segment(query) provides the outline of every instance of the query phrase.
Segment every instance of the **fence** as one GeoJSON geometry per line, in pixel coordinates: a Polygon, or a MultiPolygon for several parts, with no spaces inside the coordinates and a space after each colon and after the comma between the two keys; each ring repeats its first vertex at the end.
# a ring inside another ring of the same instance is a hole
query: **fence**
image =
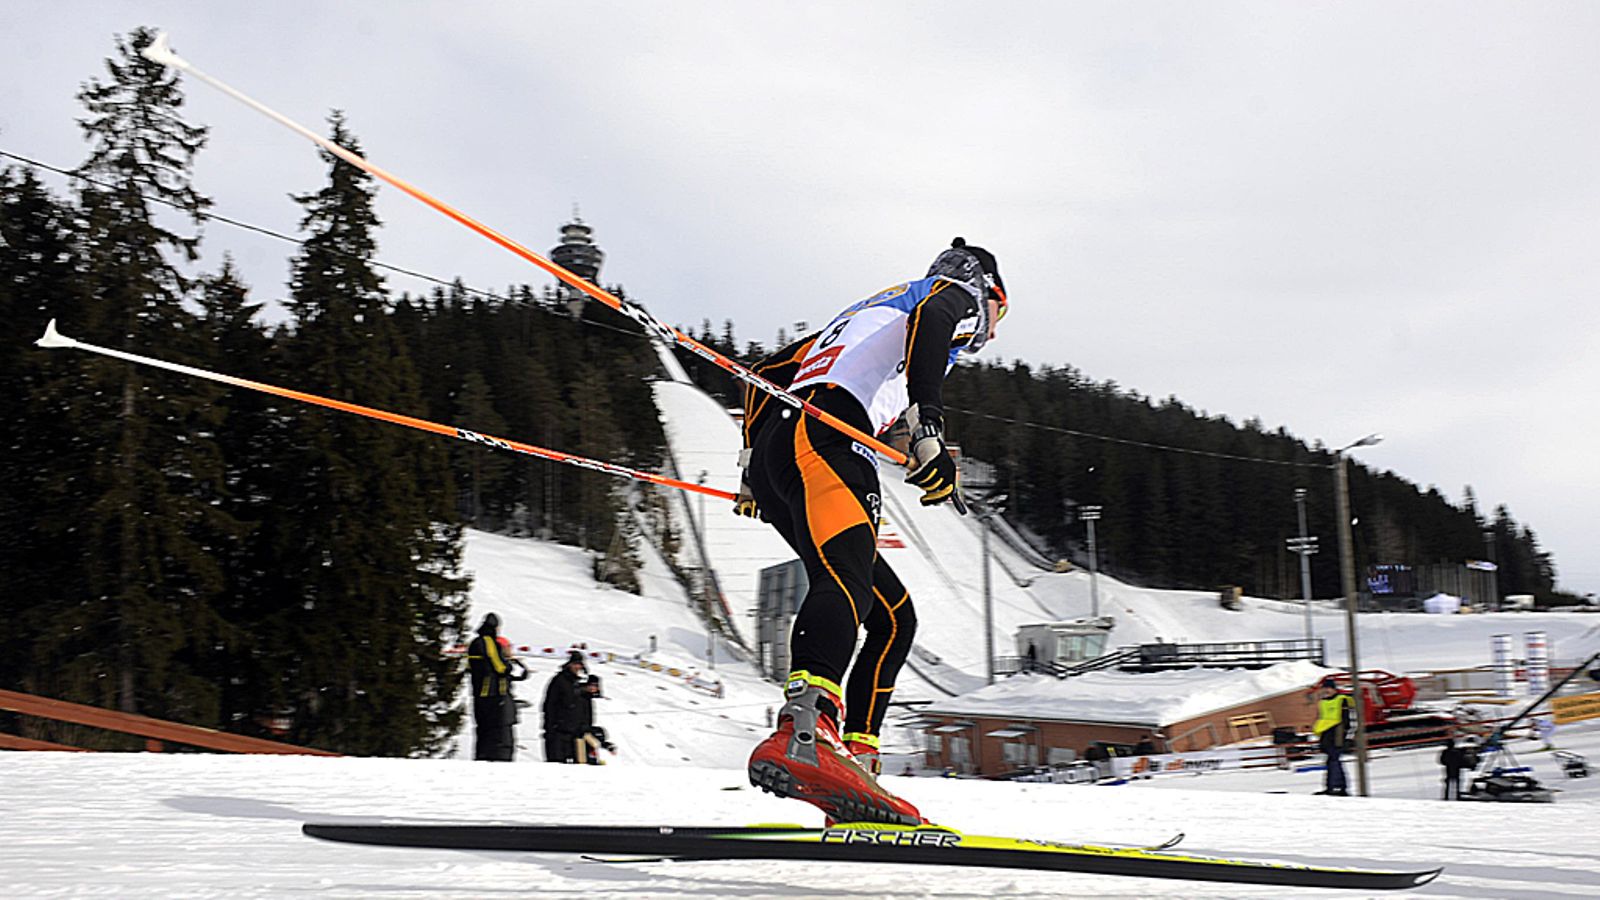
{"type": "Polygon", "coordinates": [[[1013,674],[1023,671],[1034,671],[1064,679],[1091,672],[1114,668],[1121,671],[1150,672],[1206,666],[1210,667],[1258,669],[1289,661],[1308,660],[1323,665],[1325,658],[1323,639],[1289,640],[1197,644],[1149,644],[1125,646],[1105,655],[1074,664],[1064,664],[1048,661],[1031,661],[1018,657],[997,657],[996,674],[1013,674]]]}
{"type": "MultiPolygon", "coordinates": [[[[146,749],[155,753],[163,750],[165,742],[230,753],[330,756],[341,755],[332,752],[239,735],[132,714],[0,689],[0,709],[23,715],[97,728],[146,738],[146,749]]],[[[75,750],[80,748],[3,734],[0,747],[17,750],[75,750]]]]}

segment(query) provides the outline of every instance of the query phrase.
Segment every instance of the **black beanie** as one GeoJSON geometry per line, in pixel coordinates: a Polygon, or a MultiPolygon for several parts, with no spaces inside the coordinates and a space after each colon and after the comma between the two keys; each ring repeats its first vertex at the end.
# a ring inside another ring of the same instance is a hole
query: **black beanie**
{"type": "Polygon", "coordinates": [[[927,276],[943,276],[969,285],[981,291],[984,295],[1000,301],[1005,292],[1003,280],[1000,275],[994,255],[982,247],[969,245],[964,238],[958,236],[952,240],[950,249],[942,252],[929,269],[927,276]]]}

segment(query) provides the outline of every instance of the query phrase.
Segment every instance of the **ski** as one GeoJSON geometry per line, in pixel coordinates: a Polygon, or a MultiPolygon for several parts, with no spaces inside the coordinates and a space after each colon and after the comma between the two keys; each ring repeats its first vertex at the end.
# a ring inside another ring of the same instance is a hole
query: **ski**
{"type": "MultiPolygon", "coordinates": [[[[591,863],[614,863],[614,865],[629,865],[629,863],[664,863],[675,862],[679,857],[596,857],[585,853],[581,858],[591,863]]],[[[1149,854],[1153,854],[1159,850],[1169,850],[1181,844],[1184,834],[1180,831],[1159,844],[1106,844],[1106,846],[1119,850],[1143,850],[1149,854]]],[[[793,828],[798,831],[806,831],[806,825],[772,825],[765,828],[793,828]]]]}
{"type": "Polygon", "coordinates": [[[1372,890],[1405,889],[1429,883],[1442,869],[1410,871],[1342,868],[1215,857],[1150,849],[968,834],[937,826],[888,826],[872,824],[843,824],[821,829],[776,824],[735,827],[352,824],[305,823],[304,834],[326,840],[387,846],[488,851],[571,853],[591,859],[622,862],[735,860],[744,859],[801,860],[987,867],[1220,882],[1372,890]]]}

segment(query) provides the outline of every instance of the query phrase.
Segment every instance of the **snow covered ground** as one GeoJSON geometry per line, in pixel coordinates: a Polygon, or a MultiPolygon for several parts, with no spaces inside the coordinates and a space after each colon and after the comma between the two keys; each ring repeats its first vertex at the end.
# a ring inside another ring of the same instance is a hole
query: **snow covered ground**
{"type": "MultiPolygon", "coordinates": [[[[0,881],[6,897],[481,897],[485,896],[763,898],[832,897],[1060,897],[1191,898],[1361,896],[1346,892],[1049,873],[784,862],[601,863],[563,855],[394,849],[324,843],[301,836],[300,823],[388,820],[444,822],[738,824],[756,822],[820,823],[811,808],[753,791],[737,768],[519,766],[454,760],[340,759],[179,754],[65,754],[37,752],[0,754],[0,881]]],[[[1230,790],[1207,790],[1210,784],[1270,777],[1209,775],[1141,786],[1032,785],[929,778],[889,780],[934,819],[973,832],[1029,835],[1069,841],[1153,843],[1182,831],[1191,852],[1358,866],[1447,867],[1439,880],[1413,893],[1440,898],[1594,897],[1600,890],[1600,858],[1592,839],[1600,786],[1564,795],[1556,804],[1508,806],[1409,799],[1345,799],[1262,792],[1279,789],[1267,780],[1230,790]]],[[[1600,728],[1572,732],[1573,744],[1600,753],[1600,728]]]]}
{"type": "MultiPolygon", "coordinates": [[[[0,893],[7,897],[478,896],[537,892],[549,896],[734,898],[835,896],[1022,897],[1241,897],[1338,896],[1337,892],[1074,875],[768,862],[605,864],[563,856],[386,849],[321,843],[301,836],[300,822],[364,820],[723,824],[821,821],[811,807],[758,793],[747,786],[741,766],[776,700],[776,689],[723,650],[714,671],[704,666],[704,633],[659,560],[646,559],[645,598],[593,585],[584,553],[568,548],[473,532],[467,542],[475,615],[495,609],[515,643],[555,651],[575,640],[619,659],[595,665],[609,695],[596,713],[621,748],[604,768],[537,765],[536,713],[524,720],[517,765],[467,761],[234,757],[200,755],[0,753],[0,893]],[[635,655],[723,681],[721,699],[627,660],[635,655]]],[[[1551,805],[1441,804],[1434,751],[1380,752],[1371,763],[1373,799],[1316,797],[1321,772],[1271,769],[1162,777],[1126,785],[1040,785],[929,778],[887,779],[934,820],[973,832],[1029,835],[1071,841],[1150,843],[1182,830],[1191,852],[1364,866],[1446,866],[1445,876],[1416,893],[1439,898],[1590,897],[1600,894],[1600,856],[1591,837],[1600,805],[1600,778],[1564,779],[1549,754],[1524,741],[1515,749],[1544,782],[1565,792],[1551,805]]],[[[1576,652],[1590,628],[1586,617],[1511,615],[1500,617],[1373,617],[1393,648],[1432,641],[1435,653],[1413,646],[1398,660],[1481,662],[1490,634],[1538,623],[1576,652]]],[[[1111,587],[1111,597],[1151,619],[1189,609],[1200,640],[1223,628],[1212,619],[1293,633],[1299,619],[1262,600],[1241,613],[1210,612],[1204,597],[1111,587]]],[[[1600,761],[1600,723],[1561,728],[1556,743],[1600,761]]],[[[537,676],[521,689],[535,701],[557,661],[531,658],[537,676]]],[[[942,612],[975,635],[980,614],[960,606],[942,612]]]]}

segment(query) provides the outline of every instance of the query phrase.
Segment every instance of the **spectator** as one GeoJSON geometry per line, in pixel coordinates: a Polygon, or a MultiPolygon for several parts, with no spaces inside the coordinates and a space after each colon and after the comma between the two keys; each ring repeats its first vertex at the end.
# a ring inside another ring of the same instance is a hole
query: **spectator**
{"type": "Polygon", "coordinates": [[[575,742],[578,736],[579,674],[587,671],[583,653],[573,649],[558,672],[547,685],[542,707],[545,758],[548,763],[576,763],[575,742]]]}
{"type": "Polygon", "coordinates": [[[1133,751],[1134,755],[1142,756],[1155,755],[1159,752],[1155,746],[1153,734],[1145,734],[1135,745],[1133,751]]]}
{"type": "Polygon", "coordinates": [[[1454,738],[1447,738],[1439,757],[1439,763],[1445,769],[1442,800],[1460,800],[1461,774],[1467,766],[1468,747],[1456,745],[1454,738]]]}
{"type": "Polygon", "coordinates": [[[1323,679],[1315,693],[1318,710],[1318,717],[1313,727],[1318,740],[1319,750],[1325,754],[1326,763],[1324,789],[1315,793],[1320,795],[1349,796],[1346,775],[1341,759],[1348,733],[1348,718],[1354,702],[1350,695],[1339,690],[1335,679],[1330,676],[1323,679]]]}
{"type": "Polygon", "coordinates": [[[1536,716],[1533,721],[1532,727],[1533,735],[1544,743],[1543,750],[1551,750],[1555,749],[1553,742],[1556,726],[1552,716],[1536,716]]]}
{"type": "Polygon", "coordinates": [[[474,760],[511,761],[515,750],[514,727],[516,711],[511,695],[511,681],[520,679],[513,675],[501,649],[498,633],[500,619],[492,612],[487,614],[477,630],[477,636],[469,644],[467,653],[472,694],[475,729],[474,760]]]}
{"type": "Polygon", "coordinates": [[[595,765],[603,764],[598,752],[602,748],[614,754],[617,748],[608,741],[604,728],[594,724],[593,703],[594,699],[603,699],[600,680],[597,675],[591,675],[578,687],[574,747],[574,758],[577,763],[595,765]]]}
{"type": "Polygon", "coordinates": [[[1113,746],[1101,741],[1094,741],[1088,747],[1084,755],[1084,759],[1092,763],[1095,767],[1100,777],[1112,777],[1115,773],[1113,758],[1116,754],[1113,746]]]}

